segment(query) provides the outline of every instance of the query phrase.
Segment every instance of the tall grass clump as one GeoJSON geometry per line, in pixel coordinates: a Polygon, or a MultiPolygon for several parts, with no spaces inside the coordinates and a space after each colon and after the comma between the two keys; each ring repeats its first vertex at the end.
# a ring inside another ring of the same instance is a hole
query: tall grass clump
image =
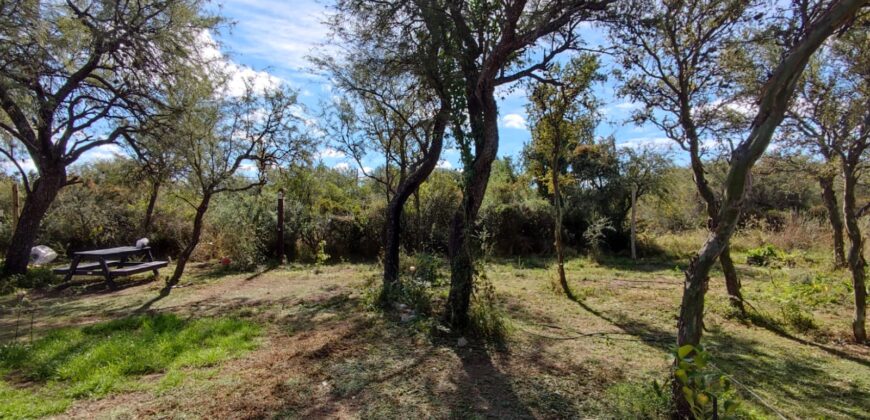
{"type": "Polygon", "coordinates": [[[260,328],[249,322],[231,318],[209,318],[186,320],[170,314],[140,316],[121,319],[82,328],[66,328],[53,331],[28,346],[13,344],[0,348],[0,374],[34,382],[39,386],[23,388],[0,381],[0,418],[27,418],[62,412],[73,399],[100,397],[113,392],[139,388],[136,376],[155,373],[174,373],[182,369],[210,366],[256,348],[260,328]],[[45,404],[33,404],[33,400],[40,400],[45,404]]]}

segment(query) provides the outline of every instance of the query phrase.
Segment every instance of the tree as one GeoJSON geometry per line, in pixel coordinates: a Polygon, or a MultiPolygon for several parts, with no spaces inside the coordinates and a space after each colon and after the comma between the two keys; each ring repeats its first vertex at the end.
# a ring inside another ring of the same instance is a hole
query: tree
{"type": "MultiPolygon", "coordinates": [[[[631,0],[624,4],[626,15],[618,25],[614,25],[611,36],[624,70],[621,93],[644,106],[632,116],[636,123],[650,123],[659,128],[683,150],[687,153],[697,189],[706,206],[708,227],[711,231],[717,228],[720,199],[710,184],[703,157],[713,150],[705,145],[709,139],[720,146],[727,145],[723,123],[732,103],[723,99],[727,94],[729,68],[722,65],[723,56],[729,45],[736,42],[739,31],[748,19],[751,0],[699,0],[677,1],[631,0]]],[[[745,311],[738,277],[727,244],[719,256],[731,304],[742,313],[745,311]]]]}
{"type": "Polygon", "coordinates": [[[269,169],[281,163],[302,160],[310,151],[312,141],[300,131],[300,119],[295,113],[298,106],[296,93],[284,87],[266,87],[259,92],[251,80],[246,80],[244,93],[236,97],[226,90],[224,78],[215,70],[218,76],[188,78],[169,98],[170,106],[183,112],[173,114],[165,124],[174,128],[171,143],[174,148],[173,153],[179,156],[185,164],[186,171],[182,179],[193,196],[181,198],[196,210],[191,234],[177,259],[175,270],[160,295],[168,295],[172,287],[178,283],[189,259],[199,242],[209,204],[215,195],[243,191],[264,185],[269,169]]]}
{"type": "MultiPolygon", "coordinates": [[[[803,82],[799,88],[799,99],[791,108],[789,115],[812,152],[821,155],[828,167],[838,163],[843,182],[843,199],[842,212],[846,233],[850,243],[846,264],[851,272],[855,297],[855,311],[852,326],[855,340],[860,343],[866,341],[866,262],[863,255],[864,251],[863,237],[858,220],[863,210],[856,204],[856,188],[863,172],[867,170],[867,162],[870,155],[870,110],[867,105],[870,101],[870,60],[865,56],[870,46],[870,39],[867,35],[870,22],[866,17],[857,22],[849,31],[826,46],[807,72],[803,82]]],[[[839,254],[843,252],[842,222],[831,216],[835,239],[839,236],[839,254]]],[[[836,200],[833,189],[833,174],[827,174],[825,195],[831,194],[825,201],[836,200]]],[[[828,212],[838,215],[835,207],[828,212]]]]}
{"type": "MultiPolygon", "coordinates": [[[[717,216],[718,224],[709,234],[706,240],[685,271],[685,282],[678,324],[677,347],[698,346],[703,328],[704,300],[709,281],[709,272],[718,257],[726,247],[736,227],[749,182],[751,169],[767,148],[776,129],[782,121],[789,106],[802,73],[813,53],[835,32],[852,20],[861,8],[867,5],[867,0],[841,0],[813,3],[808,9],[807,4],[799,4],[785,20],[787,25],[775,24],[773,30],[788,32],[793,35],[792,41],[787,45],[780,61],[761,87],[757,102],[757,109],[748,133],[732,152],[721,202],[717,216]]],[[[673,380],[673,395],[680,413],[687,416],[690,411],[677,380],[673,380]]]]}
{"type": "Polygon", "coordinates": [[[444,316],[446,322],[456,328],[464,328],[468,323],[468,314],[475,270],[472,241],[473,231],[488,182],[491,167],[498,150],[498,108],[495,96],[495,87],[510,84],[529,77],[539,77],[560,53],[580,47],[581,43],[576,30],[581,23],[603,18],[613,0],[560,0],[548,2],[530,2],[523,0],[469,2],[458,0],[419,0],[416,7],[426,16],[426,29],[431,34],[443,34],[440,38],[446,56],[456,63],[459,75],[448,84],[455,105],[453,135],[461,151],[463,170],[463,200],[451,223],[449,247],[451,270],[451,285],[444,316]]]}
{"type": "MultiPolygon", "coordinates": [[[[115,144],[130,127],[149,117],[150,104],[159,100],[164,88],[173,84],[172,70],[182,64],[189,65],[195,61],[191,40],[202,31],[215,25],[216,19],[203,15],[200,0],[159,0],[144,2],[91,1],[42,2],[27,0],[23,1],[0,1],[0,112],[0,129],[13,139],[11,145],[20,144],[32,160],[39,176],[33,180],[22,170],[27,196],[5,260],[4,275],[17,274],[26,271],[30,251],[44,216],[60,190],[73,181],[67,175],[67,168],[87,152],[101,146],[115,144]]],[[[15,161],[11,148],[1,148],[0,153],[15,161]]]]}
{"type": "Polygon", "coordinates": [[[437,166],[443,146],[446,129],[452,117],[452,105],[445,81],[455,67],[450,61],[441,62],[446,42],[444,32],[425,32],[421,26],[431,17],[430,11],[417,9],[410,3],[397,2],[396,6],[375,2],[340,1],[336,6],[338,12],[332,22],[333,31],[343,42],[345,48],[341,63],[331,57],[314,61],[329,73],[339,90],[346,92],[348,97],[336,104],[335,122],[331,130],[341,148],[357,162],[363,174],[382,185],[387,198],[386,217],[383,234],[384,266],[381,304],[388,305],[399,285],[399,261],[402,216],[405,204],[437,166]],[[366,171],[363,160],[370,150],[376,150],[384,159],[382,176],[366,171]],[[370,21],[374,16],[379,22],[372,31],[370,21]]]}
{"type": "Polygon", "coordinates": [[[573,58],[564,68],[556,64],[547,75],[556,82],[541,81],[533,85],[527,109],[533,139],[524,152],[532,170],[538,178],[548,184],[548,188],[552,194],[552,201],[555,215],[554,242],[557,259],[557,266],[560,284],[567,297],[573,298],[566,277],[564,268],[562,194],[560,187],[573,153],[582,143],[590,143],[594,137],[596,119],[595,112],[596,103],[590,91],[592,83],[603,78],[598,72],[599,65],[595,55],[585,54],[573,58]]]}

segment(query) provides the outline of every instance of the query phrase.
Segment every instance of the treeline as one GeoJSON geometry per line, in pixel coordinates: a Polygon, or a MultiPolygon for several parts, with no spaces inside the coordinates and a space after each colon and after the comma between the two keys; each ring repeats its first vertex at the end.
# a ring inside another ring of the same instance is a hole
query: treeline
{"type": "MultiPolygon", "coordinates": [[[[260,188],[221,197],[214,201],[207,215],[202,239],[192,258],[198,261],[228,258],[233,269],[245,270],[277,260],[277,200],[281,189],[285,193],[285,259],[301,263],[316,263],[320,251],[329,257],[324,262],[355,261],[377,261],[381,255],[386,195],[381,185],[351,169],[338,169],[317,164],[283,169],[270,175],[270,182],[260,188]]],[[[148,228],[144,225],[152,192],[138,162],[128,156],[81,165],[71,172],[83,181],[62,190],[46,216],[36,241],[65,254],[85,249],[131,244],[141,237],[148,237],[156,252],[173,259],[184,246],[191,233],[195,209],[183,199],[192,193],[176,182],[160,189],[148,228]]],[[[552,256],[554,219],[551,195],[521,160],[499,159],[495,163],[475,233],[492,257],[552,256]]],[[[598,189],[576,181],[565,188],[564,238],[570,254],[599,252],[628,256],[629,232],[630,178],[615,167],[605,187],[598,189]]],[[[817,181],[807,173],[793,173],[774,170],[779,164],[770,158],[759,165],[753,188],[749,194],[743,224],[753,228],[761,224],[771,230],[781,230],[793,216],[824,224],[827,217],[817,181]]],[[[446,257],[450,218],[461,197],[459,171],[437,168],[409,201],[403,217],[402,251],[409,254],[422,252],[446,257]]],[[[653,234],[706,228],[706,216],[687,167],[667,164],[656,170],[655,188],[639,198],[639,224],[641,233],[653,234]]],[[[7,250],[11,236],[11,192],[13,179],[7,177],[0,182],[0,252],[7,250]]],[[[627,162],[639,155],[628,149],[617,149],[608,144],[604,147],[627,162]]],[[[664,252],[641,242],[641,257],[664,252]]],[[[720,169],[714,179],[724,177],[724,165],[720,169]]]]}

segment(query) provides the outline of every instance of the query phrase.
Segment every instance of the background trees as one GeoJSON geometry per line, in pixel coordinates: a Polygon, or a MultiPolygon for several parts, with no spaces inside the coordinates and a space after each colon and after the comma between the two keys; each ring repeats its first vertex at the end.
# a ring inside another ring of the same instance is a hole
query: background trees
{"type": "Polygon", "coordinates": [[[562,237],[563,207],[560,184],[569,163],[583,144],[588,144],[593,141],[596,120],[595,101],[590,92],[591,83],[601,79],[596,56],[586,54],[579,56],[568,62],[564,69],[556,64],[548,74],[555,82],[540,82],[534,85],[529,96],[529,118],[532,129],[532,141],[525,150],[526,157],[539,182],[547,185],[552,197],[555,224],[554,231],[554,243],[557,261],[557,267],[560,285],[567,296],[572,297],[564,269],[564,246],[562,237]]]}
{"type": "Polygon", "coordinates": [[[268,87],[259,92],[250,81],[246,81],[245,89],[241,96],[233,96],[227,91],[220,73],[216,76],[185,79],[184,88],[175,90],[170,98],[170,104],[183,111],[164,123],[172,130],[164,134],[171,137],[172,149],[184,163],[185,171],[181,180],[188,185],[190,196],[181,198],[195,209],[192,231],[177,259],[175,270],[161,293],[166,294],[180,280],[187,262],[199,243],[206,213],[213,197],[221,193],[245,191],[265,185],[268,170],[280,164],[303,159],[310,151],[311,143],[300,131],[299,120],[295,113],[296,93],[282,87],[268,87]]]}
{"type": "Polygon", "coordinates": [[[599,19],[605,14],[611,1],[572,1],[529,4],[522,0],[505,2],[466,2],[458,1],[430,2],[423,10],[432,17],[425,23],[428,32],[444,34],[445,51],[457,65],[459,76],[450,87],[458,94],[453,98],[461,103],[461,109],[455,110],[464,118],[453,123],[454,136],[462,153],[463,175],[463,200],[452,221],[449,248],[451,263],[451,287],[444,319],[454,327],[462,328],[468,324],[468,308],[473,287],[474,259],[473,230],[488,183],[491,167],[498,150],[498,108],[495,96],[495,87],[534,76],[547,68],[560,53],[579,47],[582,41],[575,30],[580,23],[599,19]]]}
{"type": "Polygon", "coordinates": [[[216,19],[203,14],[199,0],[164,0],[144,2],[68,2],[6,1],[0,3],[0,25],[3,39],[0,66],[0,128],[11,140],[0,152],[14,162],[16,158],[11,147],[18,145],[32,159],[37,171],[36,179],[28,179],[30,174],[21,172],[27,194],[22,213],[7,252],[4,267],[4,274],[24,273],[30,250],[44,216],[60,189],[70,183],[66,169],[88,151],[118,142],[123,134],[148,117],[152,102],[159,101],[165,88],[176,81],[171,71],[196,61],[193,41],[200,32],[215,25],[216,19]]]}
{"type": "MultiPolygon", "coordinates": [[[[619,59],[625,70],[622,94],[644,106],[633,115],[636,123],[651,123],[659,128],[688,155],[696,187],[706,206],[711,230],[716,229],[720,198],[710,183],[703,159],[722,151],[727,154],[730,150],[728,133],[722,128],[728,123],[729,106],[733,105],[729,88],[731,70],[723,62],[727,57],[728,48],[738,43],[738,37],[752,13],[752,2],[743,0],[719,1],[691,1],[665,2],[641,0],[626,3],[621,23],[611,31],[614,45],[619,53],[619,59]]],[[[726,243],[719,257],[729,293],[736,308],[744,312],[739,280],[726,243]]]]}

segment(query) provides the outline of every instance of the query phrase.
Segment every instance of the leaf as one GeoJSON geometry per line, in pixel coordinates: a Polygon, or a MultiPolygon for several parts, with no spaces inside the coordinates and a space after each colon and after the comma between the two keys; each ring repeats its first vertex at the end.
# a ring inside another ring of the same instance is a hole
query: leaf
{"type": "Polygon", "coordinates": [[[674,375],[681,384],[688,384],[688,378],[685,370],[681,369],[677,369],[674,373],[674,375]]]}
{"type": "Polygon", "coordinates": [[[682,359],[689,355],[691,352],[695,350],[694,346],[693,346],[689,344],[682,346],[678,349],[677,354],[680,359],[682,359]]]}

